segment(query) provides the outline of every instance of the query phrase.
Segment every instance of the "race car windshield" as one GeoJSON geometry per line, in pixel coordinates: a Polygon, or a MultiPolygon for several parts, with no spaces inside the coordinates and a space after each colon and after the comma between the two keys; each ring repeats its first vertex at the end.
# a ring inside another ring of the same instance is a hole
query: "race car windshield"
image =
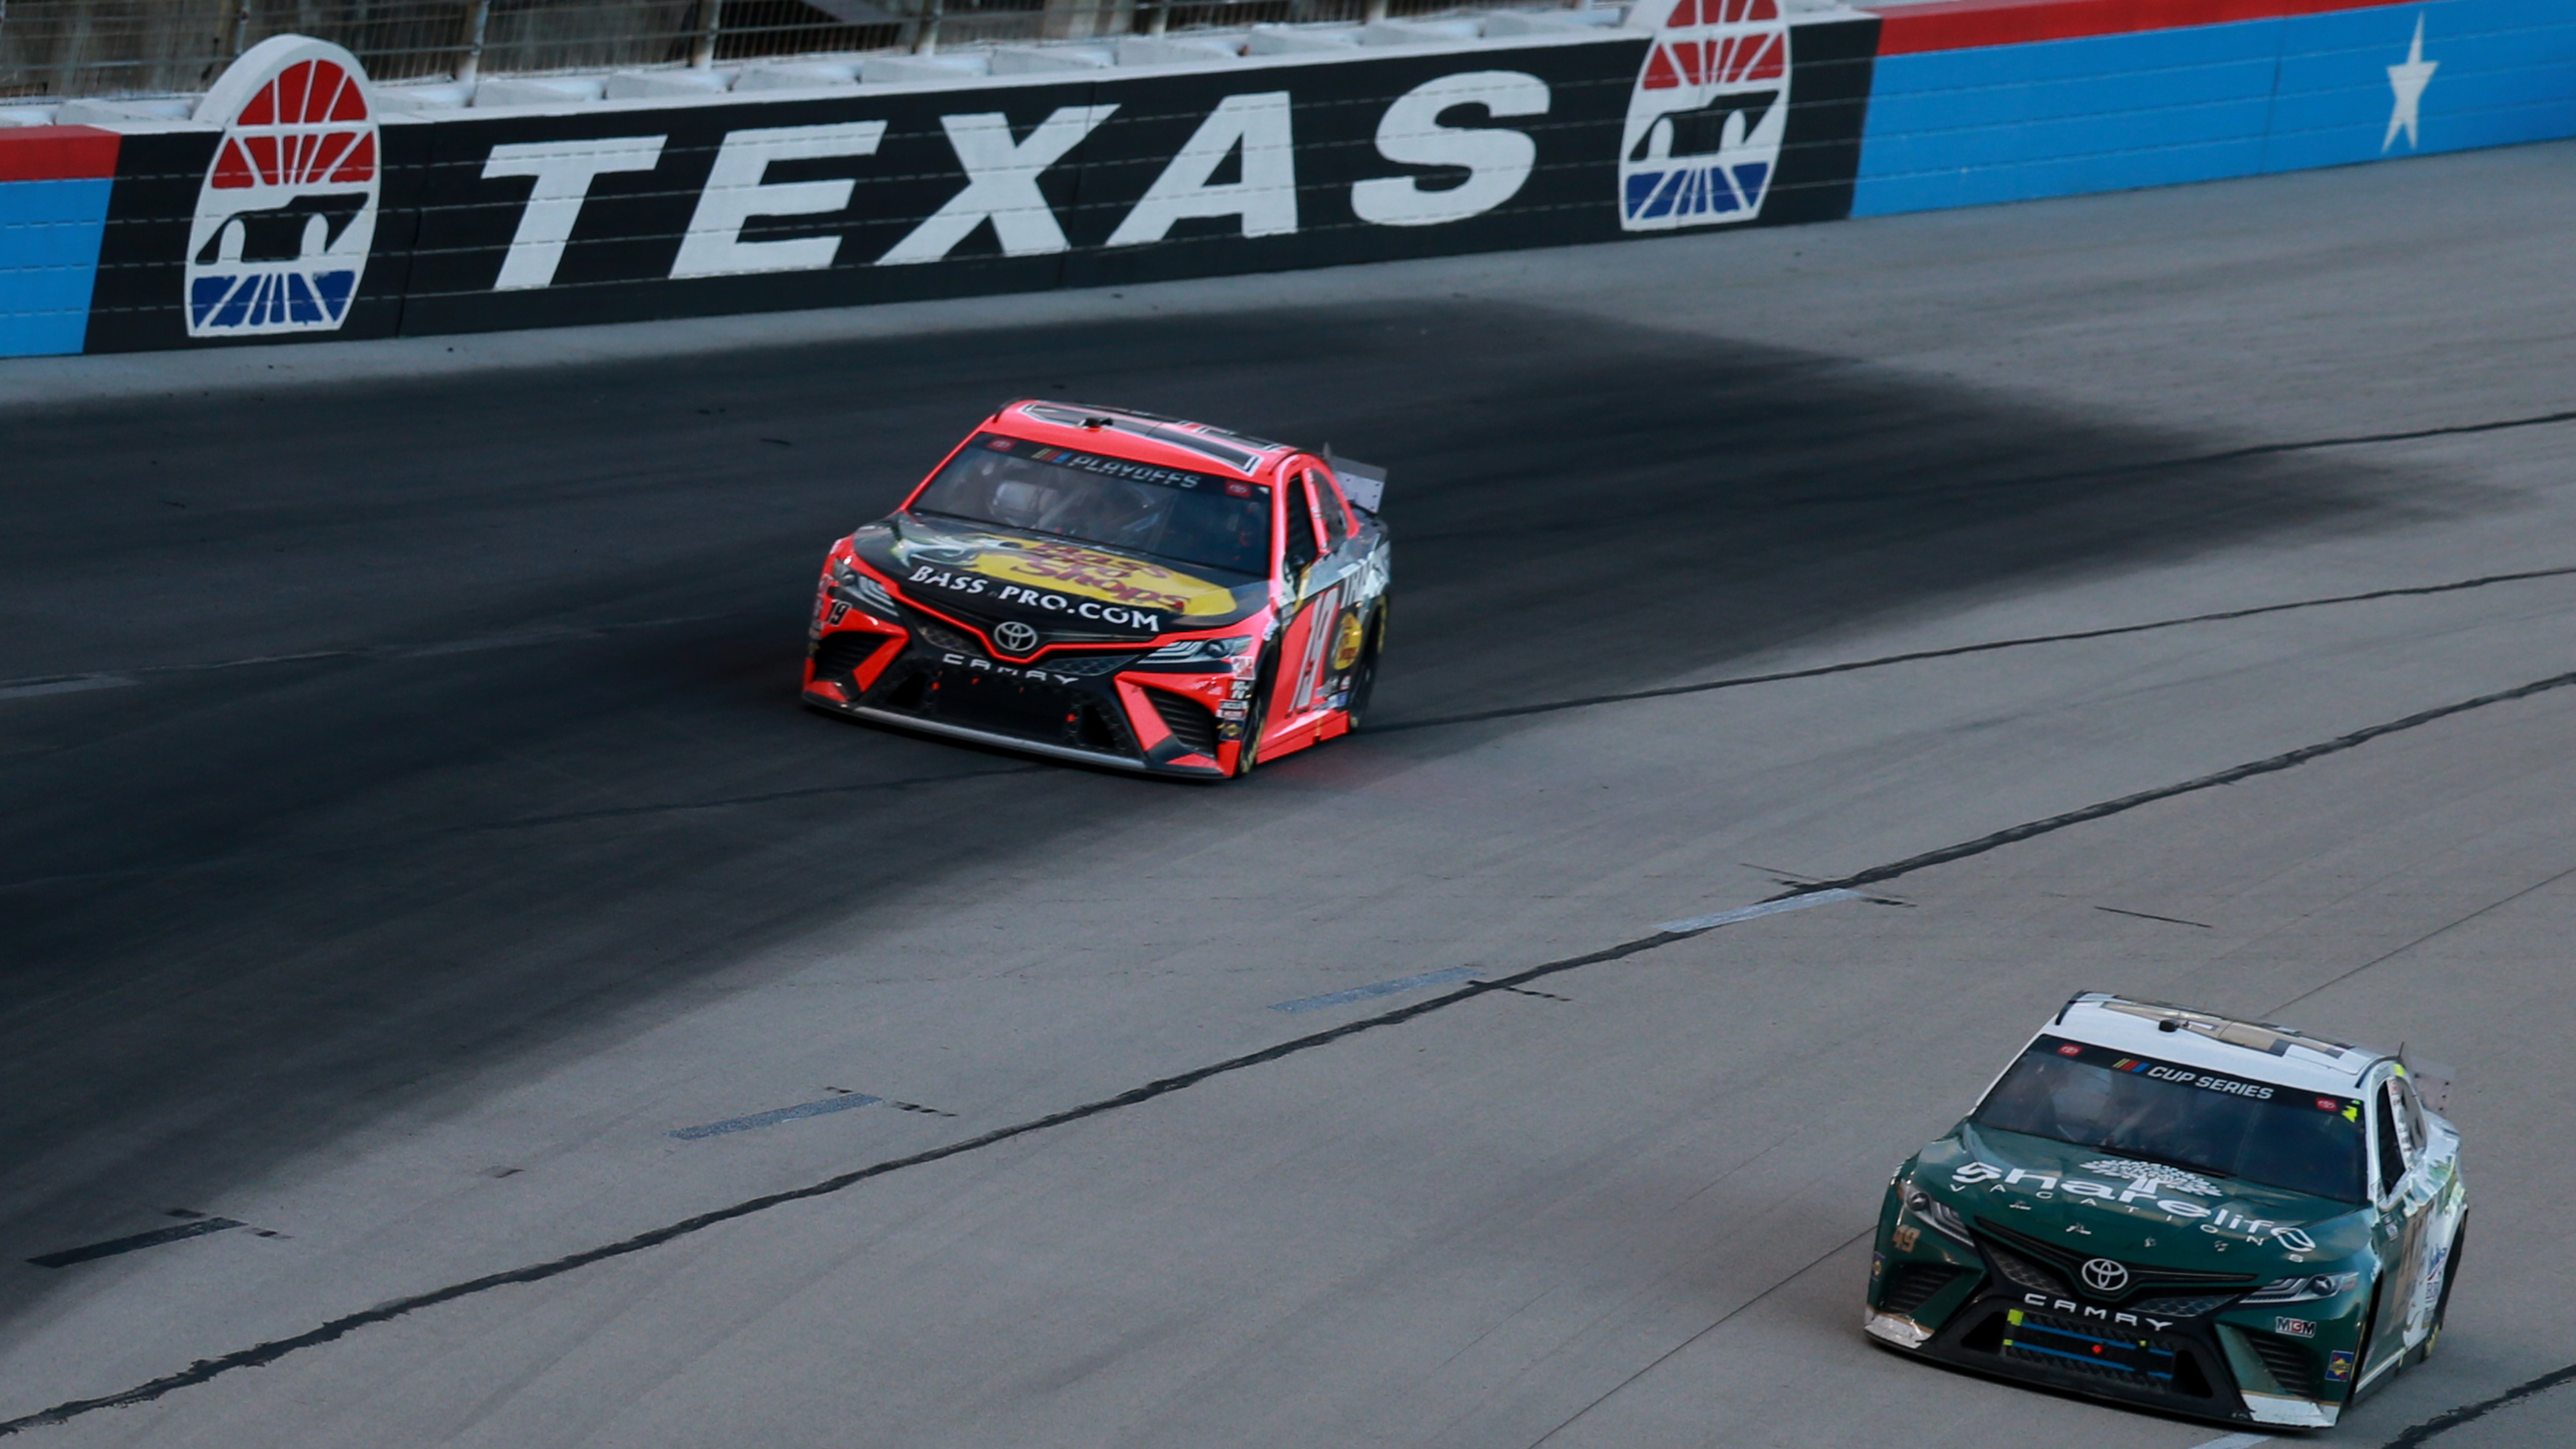
{"type": "Polygon", "coordinates": [[[2365,1201],[2364,1139],[2358,1100],[2306,1092],[2043,1036],[2012,1065],[1971,1119],[1981,1126],[2065,1142],[2339,1201],[2365,1201]]]}
{"type": "Polygon", "coordinates": [[[986,434],[975,437],[931,482],[912,507],[916,511],[1073,539],[1248,577],[1267,575],[1270,533],[1268,487],[1242,481],[986,434]]]}

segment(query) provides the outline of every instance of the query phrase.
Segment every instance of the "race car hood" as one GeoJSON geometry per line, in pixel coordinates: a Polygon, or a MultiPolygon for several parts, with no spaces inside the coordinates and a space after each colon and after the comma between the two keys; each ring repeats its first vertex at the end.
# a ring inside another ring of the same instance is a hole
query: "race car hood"
{"type": "Polygon", "coordinates": [[[2121,1156],[2115,1152],[1964,1124],[1919,1153],[1912,1181],[1969,1219],[2135,1265],[2259,1276],[2268,1281],[2368,1251],[2368,1211],[2359,1205],[2121,1156]]]}
{"type": "Polygon", "coordinates": [[[857,557],[896,583],[901,593],[931,608],[993,620],[1018,619],[1038,625],[1049,638],[1140,638],[1177,630],[1202,630],[1241,620],[1270,602],[1267,581],[1204,571],[1086,542],[990,525],[905,513],[860,528],[850,541],[857,557]]]}

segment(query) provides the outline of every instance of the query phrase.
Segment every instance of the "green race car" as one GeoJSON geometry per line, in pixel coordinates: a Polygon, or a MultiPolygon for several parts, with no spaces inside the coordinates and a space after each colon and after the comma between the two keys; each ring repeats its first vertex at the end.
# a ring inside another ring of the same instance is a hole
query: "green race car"
{"type": "Polygon", "coordinates": [[[2072,999],[2004,1072],[1969,1118],[1902,1165],[1891,1180],[1877,1231],[1864,1327],[1881,1345],[1973,1370],[2208,1419],[2294,1428],[2329,1427],[2347,1405],[2429,1354],[2438,1341],[2461,1248],[2466,1207],[2455,1130],[2440,1114],[2448,1078],[2429,1066],[2412,1071],[2396,1055],[2173,1006],[2089,993],[2072,999]]]}

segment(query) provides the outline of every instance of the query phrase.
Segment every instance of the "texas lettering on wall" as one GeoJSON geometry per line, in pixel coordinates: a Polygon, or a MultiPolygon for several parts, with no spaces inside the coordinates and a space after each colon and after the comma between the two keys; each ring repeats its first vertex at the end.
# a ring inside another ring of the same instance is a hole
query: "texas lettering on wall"
{"type": "MultiPolygon", "coordinates": [[[[318,277],[363,279],[327,299],[328,320],[260,311],[343,337],[455,332],[1097,285],[1600,240],[1670,228],[1829,219],[1849,212],[1878,21],[1789,26],[1769,0],[1655,0],[1667,24],[1425,54],[1220,66],[1082,79],[890,88],[878,93],[384,118],[364,265],[295,261],[318,277]]],[[[165,347],[218,338],[184,304],[212,294],[198,251],[222,261],[239,232],[246,266],[277,248],[264,215],[226,232],[193,202],[215,170],[217,138],[196,134],[133,135],[114,199],[89,350],[165,347]]],[[[320,240],[335,259],[361,234],[331,212],[320,240]]]]}

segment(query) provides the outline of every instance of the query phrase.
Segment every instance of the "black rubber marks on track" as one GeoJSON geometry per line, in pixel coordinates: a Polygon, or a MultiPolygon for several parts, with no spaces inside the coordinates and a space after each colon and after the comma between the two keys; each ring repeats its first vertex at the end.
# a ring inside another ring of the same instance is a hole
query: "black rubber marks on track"
{"type": "Polygon", "coordinates": [[[2576,1379],[2576,1365],[2570,1365],[2531,1379],[2499,1395],[2451,1410],[2410,1427],[2386,1444],[2382,1449],[2414,1449],[2453,1429],[2482,1417],[2493,1411],[2576,1379]]]}
{"type": "MultiPolygon", "coordinates": [[[[2098,629],[2012,638],[1889,655],[1793,670],[1499,708],[1464,714],[1370,725],[1370,734],[1448,726],[1827,676],[1896,665],[2051,644],[2086,641],[2273,614],[2379,600],[2466,591],[2505,584],[2576,575],[2576,565],[2483,576],[2439,584],[2404,587],[2236,609],[2098,629]]],[[[2275,450],[2324,444],[2276,445],[2275,450]]]]}
{"type": "MultiPolygon", "coordinates": [[[[1396,1026],[1488,993],[1517,991],[1542,978],[1622,959],[1707,933],[1713,926],[1658,931],[1591,952],[1468,983],[1452,992],[1147,1083],[1125,1091],[910,1155],[878,1162],[804,1186],[755,1197],[553,1260],[477,1277],[329,1320],[302,1333],[214,1357],[119,1393],[69,1402],[0,1423],[0,1436],[60,1423],[97,1410],[145,1403],[239,1369],[262,1366],[374,1325],[494,1289],[540,1282],[598,1263],[645,1251],[770,1209],[838,1193],[866,1181],[1135,1106],[1217,1078],[1299,1054],[1366,1032],[1396,1026]]],[[[2453,716],[2574,686],[2576,671],[2427,710],[2212,774],[2087,806],[1783,893],[1774,900],[1861,888],[2174,798],[2290,769],[2453,716]]],[[[2409,1429],[2390,1449],[2410,1449],[2498,1407],[2576,1377],[2571,1365],[2482,1404],[2469,1405],[2409,1429]]]]}
{"type": "Polygon", "coordinates": [[[24,1260],[35,1266],[58,1269],[85,1262],[246,1226],[240,1221],[200,1213],[187,1209],[170,1209],[166,1215],[187,1220],[173,1226],[35,1256],[24,1260]]]}

